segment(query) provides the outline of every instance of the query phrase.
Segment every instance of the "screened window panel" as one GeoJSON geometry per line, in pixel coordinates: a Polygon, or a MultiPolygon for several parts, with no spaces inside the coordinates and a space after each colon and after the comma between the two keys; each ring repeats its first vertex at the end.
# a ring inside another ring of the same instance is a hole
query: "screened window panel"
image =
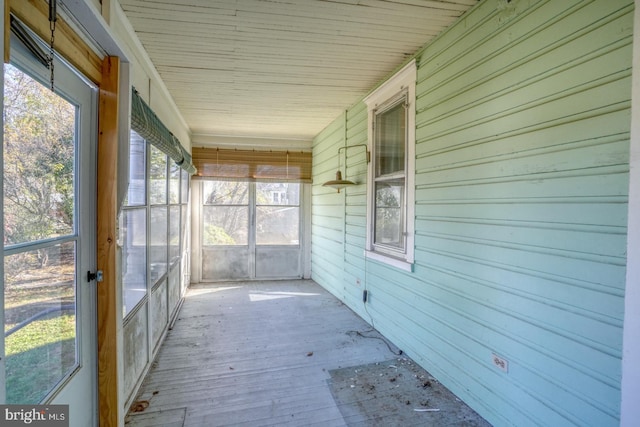
{"type": "Polygon", "coordinates": [[[183,241],[182,248],[185,248],[184,241],[186,237],[185,234],[188,217],[187,218],[188,212],[188,207],[185,205],[181,205],[180,208],[181,208],[180,229],[180,238],[182,243],[183,241]]]}
{"type": "Polygon", "coordinates": [[[170,161],[169,168],[169,204],[180,204],[180,167],[174,163],[170,161]]]}
{"type": "Polygon", "coordinates": [[[376,114],[375,119],[375,176],[378,177],[405,171],[406,115],[403,98],[399,103],[388,109],[376,114]]]}
{"type": "Polygon", "coordinates": [[[138,206],[146,204],[146,143],[144,139],[134,131],[131,130],[129,148],[129,184],[125,202],[125,206],[138,206]]]}
{"type": "Polygon", "coordinates": [[[154,146],[150,146],[149,186],[150,198],[150,204],[167,204],[167,156],[161,151],[154,146]]]}
{"type": "Polygon", "coordinates": [[[181,179],[180,183],[181,187],[180,194],[180,204],[184,204],[188,203],[189,197],[190,180],[190,176],[183,168],[181,171],[181,179]]]}
{"type": "Polygon", "coordinates": [[[203,245],[208,246],[212,245],[219,246],[236,246],[248,244],[248,206],[203,206],[203,245]]]}
{"type": "Polygon", "coordinates": [[[52,388],[72,370],[78,366],[76,331],[75,247],[74,241],[62,244],[6,256],[4,260],[5,270],[4,296],[5,310],[5,343],[6,404],[35,404],[40,402],[52,388]],[[49,262],[44,265],[40,262],[45,251],[49,262]]]}
{"type": "Polygon", "coordinates": [[[256,205],[291,205],[298,206],[300,202],[300,184],[296,183],[282,183],[260,182],[256,184],[256,205]]]}
{"type": "Polygon", "coordinates": [[[248,194],[249,186],[247,182],[219,181],[205,181],[203,184],[203,199],[205,205],[247,205],[249,196],[248,194]]]}
{"type": "Polygon", "coordinates": [[[181,207],[178,205],[170,207],[169,224],[169,263],[172,267],[179,259],[180,255],[180,215],[181,207]]]}
{"type": "Polygon", "coordinates": [[[4,160],[4,246],[31,242],[73,234],[75,229],[75,196],[74,192],[75,174],[75,136],[77,107],[11,65],[6,65],[5,75],[4,144],[3,150],[4,160]]]}
{"type": "Polygon", "coordinates": [[[299,245],[299,223],[300,208],[293,206],[256,206],[256,243],[259,245],[299,245]]]}
{"type": "Polygon", "coordinates": [[[256,245],[299,245],[300,184],[287,182],[257,182],[256,187],[256,245]]]}
{"type": "Polygon", "coordinates": [[[121,261],[121,268],[123,292],[123,310],[125,316],[139,303],[146,294],[147,288],[147,208],[140,208],[123,210],[121,213],[119,231],[120,229],[120,243],[122,260],[121,261]]]}
{"type": "Polygon", "coordinates": [[[150,277],[152,284],[157,282],[167,271],[168,230],[168,213],[166,205],[161,207],[152,207],[150,210],[150,245],[149,249],[150,277]]]}

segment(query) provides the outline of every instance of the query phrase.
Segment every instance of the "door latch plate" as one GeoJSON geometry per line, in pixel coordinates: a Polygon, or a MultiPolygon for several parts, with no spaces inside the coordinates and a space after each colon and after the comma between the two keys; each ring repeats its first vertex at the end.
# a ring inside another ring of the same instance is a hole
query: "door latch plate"
{"type": "Polygon", "coordinates": [[[98,282],[102,282],[103,280],[103,272],[102,270],[98,270],[94,273],[90,272],[92,271],[87,271],[87,281],[90,282],[94,280],[96,280],[98,282]]]}

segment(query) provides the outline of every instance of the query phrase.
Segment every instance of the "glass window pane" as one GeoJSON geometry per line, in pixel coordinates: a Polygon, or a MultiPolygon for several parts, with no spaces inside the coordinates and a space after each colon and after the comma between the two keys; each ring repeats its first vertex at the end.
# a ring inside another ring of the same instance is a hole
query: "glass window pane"
{"type": "Polygon", "coordinates": [[[203,229],[203,245],[248,245],[248,206],[203,206],[203,229]]]}
{"type": "Polygon", "coordinates": [[[187,172],[183,169],[181,169],[181,192],[180,201],[183,205],[184,204],[188,203],[189,198],[190,176],[188,172],[187,172]]]}
{"type": "Polygon", "coordinates": [[[374,243],[401,249],[404,249],[404,179],[398,180],[375,182],[375,226],[374,243]]]}
{"type": "Polygon", "coordinates": [[[278,183],[266,182],[264,183],[256,183],[256,205],[299,205],[300,191],[300,183],[278,183]]]}
{"type": "Polygon", "coordinates": [[[205,205],[244,205],[248,204],[248,182],[219,181],[203,181],[203,199],[205,205]]]}
{"type": "Polygon", "coordinates": [[[150,210],[150,246],[149,250],[150,272],[151,283],[154,284],[167,272],[167,250],[168,244],[167,211],[167,207],[152,207],[150,210]]]}
{"type": "Polygon", "coordinates": [[[180,187],[180,174],[181,168],[172,161],[171,161],[169,166],[170,170],[169,179],[169,204],[176,204],[180,203],[179,195],[180,187]]]}
{"type": "MultiPolygon", "coordinates": [[[[187,214],[188,216],[188,210],[186,205],[182,205],[181,208],[181,223],[180,234],[180,238],[183,242],[186,237],[185,233],[186,231],[186,227],[188,219],[187,214]]],[[[185,247],[184,243],[182,246],[185,247]]]]}
{"type": "Polygon", "coordinates": [[[403,99],[400,103],[389,109],[376,115],[375,120],[375,177],[404,171],[405,167],[405,150],[406,128],[406,111],[403,99]]]}
{"type": "Polygon", "coordinates": [[[4,245],[9,245],[74,234],[74,211],[75,129],[76,107],[11,65],[5,64],[4,127],[4,245]]]}
{"type": "Polygon", "coordinates": [[[167,161],[168,157],[161,151],[152,145],[150,147],[150,178],[149,180],[150,204],[167,204],[167,161]]]}
{"type": "Polygon", "coordinates": [[[40,402],[77,364],[76,339],[75,242],[66,243],[12,255],[5,257],[5,302],[6,403],[15,404],[34,404],[40,402]]]}
{"type": "Polygon", "coordinates": [[[147,274],[147,245],[146,241],[147,231],[146,218],[147,216],[145,207],[140,209],[130,209],[122,211],[120,219],[120,238],[119,245],[121,248],[121,269],[123,289],[123,297],[124,315],[130,312],[146,294],[147,274]]]}
{"type": "Polygon", "coordinates": [[[146,205],[146,143],[144,139],[138,135],[135,131],[131,131],[129,154],[129,185],[125,205],[132,206],[146,205]]]}
{"type": "Polygon", "coordinates": [[[276,206],[260,206],[256,208],[256,243],[260,245],[299,245],[299,207],[288,206],[284,207],[276,206]]]}
{"type": "Polygon", "coordinates": [[[169,263],[171,266],[178,261],[180,254],[180,216],[181,206],[170,206],[169,231],[169,263]]]}

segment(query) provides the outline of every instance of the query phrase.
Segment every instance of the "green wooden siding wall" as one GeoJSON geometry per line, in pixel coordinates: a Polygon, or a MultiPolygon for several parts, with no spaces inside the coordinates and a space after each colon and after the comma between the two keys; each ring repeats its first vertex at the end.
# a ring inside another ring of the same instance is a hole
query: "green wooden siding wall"
{"type": "Polygon", "coordinates": [[[633,1],[609,0],[583,1],[485,0],[418,54],[416,170],[416,262],[412,274],[364,258],[366,218],[366,161],[360,150],[347,150],[346,177],[361,184],[338,193],[320,185],[333,177],[338,166],[337,151],[340,146],[367,143],[367,110],[361,101],[319,135],[314,142],[314,166],[312,248],[312,276],[495,425],[617,426],[619,417],[626,238],[633,1]],[[493,353],[509,361],[509,372],[502,372],[492,364],[493,353]],[[366,311],[361,299],[364,287],[371,293],[366,311]]]}

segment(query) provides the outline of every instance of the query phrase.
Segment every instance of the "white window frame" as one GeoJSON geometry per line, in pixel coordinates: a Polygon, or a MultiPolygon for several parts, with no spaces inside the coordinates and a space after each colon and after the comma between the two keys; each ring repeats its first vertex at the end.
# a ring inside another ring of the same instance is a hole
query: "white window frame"
{"type": "Polygon", "coordinates": [[[364,99],[368,112],[368,144],[371,155],[371,161],[368,166],[367,211],[367,226],[365,256],[407,271],[412,271],[414,260],[415,216],[415,124],[416,81],[417,67],[414,59],[364,99]],[[374,124],[377,108],[382,108],[402,96],[402,94],[406,94],[406,118],[405,175],[404,222],[405,248],[401,251],[374,244],[375,208],[375,166],[376,162],[374,134],[374,124]]]}

